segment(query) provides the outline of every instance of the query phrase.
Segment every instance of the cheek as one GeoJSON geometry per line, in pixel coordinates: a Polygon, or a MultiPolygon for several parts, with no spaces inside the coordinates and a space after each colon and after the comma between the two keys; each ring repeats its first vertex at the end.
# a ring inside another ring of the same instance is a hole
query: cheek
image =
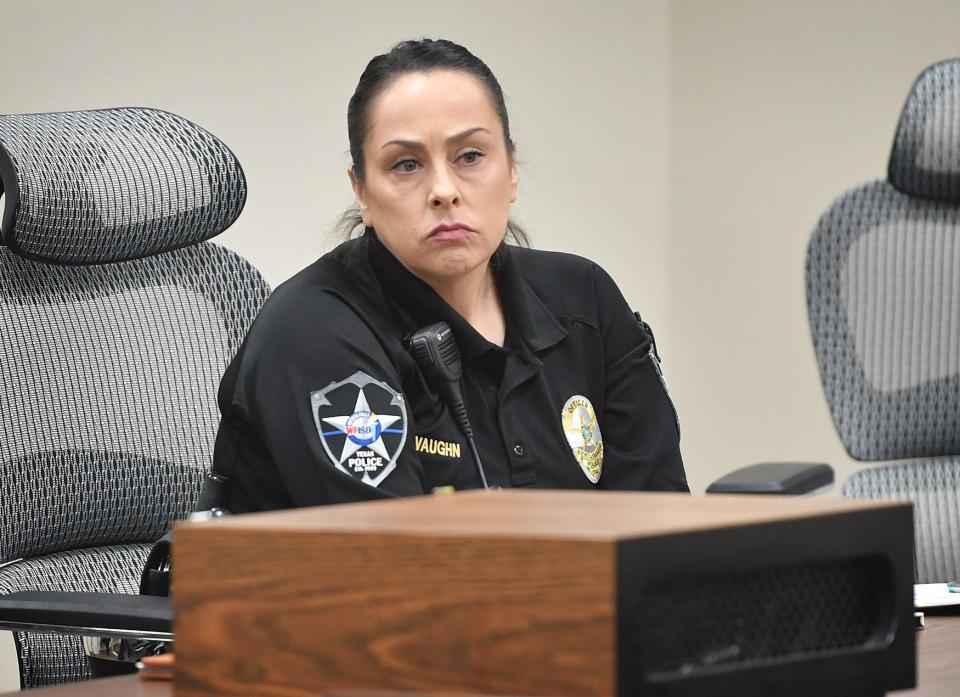
{"type": "Polygon", "coordinates": [[[394,187],[377,186],[369,188],[367,204],[371,213],[377,216],[382,224],[387,221],[403,218],[410,205],[413,198],[409,194],[394,187]]]}
{"type": "Polygon", "coordinates": [[[485,179],[478,188],[484,207],[492,217],[508,216],[511,203],[514,196],[512,185],[509,178],[497,172],[497,175],[485,179]]]}
{"type": "Polygon", "coordinates": [[[507,200],[508,204],[513,192],[513,188],[510,167],[504,163],[497,167],[495,171],[491,171],[485,179],[484,186],[489,195],[488,198],[495,200],[507,200]]]}
{"type": "Polygon", "coordinates": [[[390,210],[399,215],[405,215],[417,208],[422,198],[419,194],[419,190],[415,182],[404,182],[405,185],[391,188],[383,197],[384,205],[390,210]]]}
{"type": "Polygon", "coordinates": [[[418,233],[418,226],[421,222],[422,217],[422,208],[416,205],[417,197],[409,192],[394,192],[384,193],[376,197],[370,208],[373,224],[381,238],[395,254],[416,244],[418,233]]]}

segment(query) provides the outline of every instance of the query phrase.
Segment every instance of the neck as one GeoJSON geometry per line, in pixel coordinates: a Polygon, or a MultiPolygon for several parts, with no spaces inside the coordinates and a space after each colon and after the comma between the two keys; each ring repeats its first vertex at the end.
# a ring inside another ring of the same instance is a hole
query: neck
{"type": "Polygon", "coordinates": [[[506,323],[501,301],[489,262],[476,269],[468,275],[455,278],[425,279],[441,298],[457,311],[474,329],[490,342],[500,346],[504,346],[506,323]]]}

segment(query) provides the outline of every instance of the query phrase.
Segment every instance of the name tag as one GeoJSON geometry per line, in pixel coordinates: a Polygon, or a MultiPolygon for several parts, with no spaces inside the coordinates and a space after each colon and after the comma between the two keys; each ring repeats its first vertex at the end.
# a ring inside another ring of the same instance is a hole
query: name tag
{"type": "Polygon", "coordinates": [[[451,458],[461,458],[461,444],[456,442],[452,442],[440,440],[423,436],[415,436],[415,448],[417,452],[451,458]]]}

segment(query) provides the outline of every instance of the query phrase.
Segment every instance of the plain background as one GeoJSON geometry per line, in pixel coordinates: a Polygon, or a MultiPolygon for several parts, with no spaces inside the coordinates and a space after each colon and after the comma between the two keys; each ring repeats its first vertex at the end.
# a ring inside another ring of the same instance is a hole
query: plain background
{"type": "MultiPolygon", "coordinates": [[[[353,202],[347,179],[346,105],[366,61],[401,39],[440,35],[462,43],[488,62],[504,87],[520,160],[521,192],[515,212],[540,248],[571,251],[595,259],[613,275],[629,302],[654,326],[668,381],[683,424],[683,456],[694,491],[735,467],[760,461],[797,460],[830,462],[841,481],[857,467],[838,442],[821,392],[806,316],[803,273],[806,242],[820,214],[847,188],[883,176],[902,102],[914,78],[930,63],[956,55],[960,4],[950,0],[545,0],[309,2],[305,0],[170,0],[160,3],[137,0],[0,0],[4,58],[0,114],[125,106],[152,106],[176,112],[206,127],[232,147],[246,170],[250,191],[246,211],[218,241],[249,258],[275,286],[333,246],[332,223],[353,202]]],[[[17,686],[9,640],[0,667],[0,689],[17,686]]]]}

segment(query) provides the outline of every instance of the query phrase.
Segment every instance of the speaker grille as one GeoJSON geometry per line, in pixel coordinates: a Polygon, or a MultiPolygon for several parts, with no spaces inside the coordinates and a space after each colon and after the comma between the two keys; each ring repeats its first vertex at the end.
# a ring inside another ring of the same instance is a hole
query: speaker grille
{"type": "Polygon", "coordinates": [[[765,664],[861,648],[871,643],[889,642],[885,628],[892,628],[892,570],[882,558],[873,557],[769,567],[734,572],[658,579],[644,587],[640,594],[636,620],[635,650],[643,671],[650,680],[670,679],[732,665],[765,664]]]}

